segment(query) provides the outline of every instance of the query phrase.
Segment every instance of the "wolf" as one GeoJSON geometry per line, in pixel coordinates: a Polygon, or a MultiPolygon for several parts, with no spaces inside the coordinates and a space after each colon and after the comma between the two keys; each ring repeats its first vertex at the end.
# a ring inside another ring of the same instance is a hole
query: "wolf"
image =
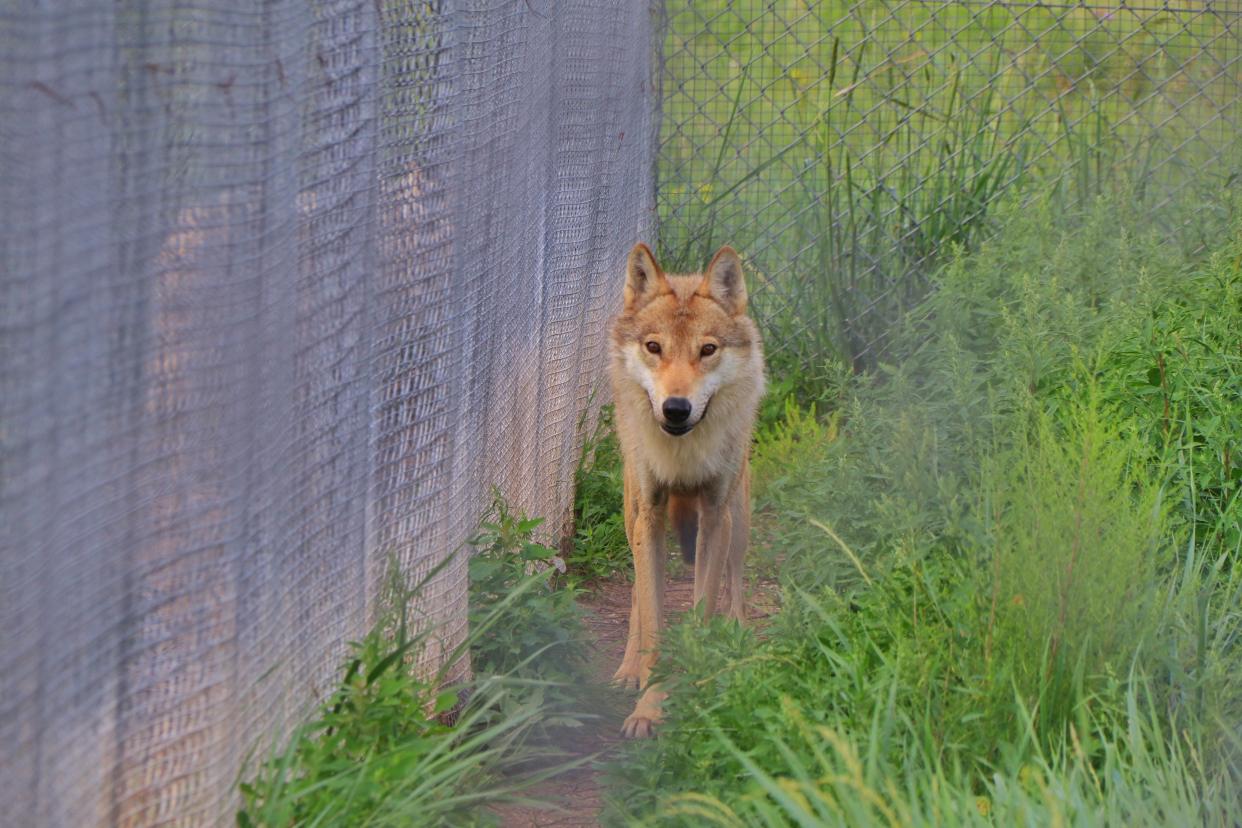
{"type": "Polygon", "coordinates": [[[703,274],[665,274],[645,243],[634,246],[627,261],[622,310],[612,323],[610,373],[615,405],[615,421],[624,463],[624,520],[635,567],[627,647],[615,680],[644,691],[621,731],[627,738],[644,738],[660,720],[660,706],[668,694],[649,682],[663,623],[666,521],[671,520],[686,560],[695,566],[694,601],[708,618],[715,615],[723,573],[728,617],[746,622],[741,574],[750,528],[749,452],[757,408],[765,387],[763,347],[758,328],[746,314],[748,296],[739,255],[729,246],[720,248],[703,274]]]}

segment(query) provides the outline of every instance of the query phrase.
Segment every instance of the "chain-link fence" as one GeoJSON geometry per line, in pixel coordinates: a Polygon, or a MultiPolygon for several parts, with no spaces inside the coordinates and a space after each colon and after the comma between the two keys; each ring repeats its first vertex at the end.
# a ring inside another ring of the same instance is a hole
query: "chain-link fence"
{"type": "MultiPolygon", "coordinates": [[[[571,502],[579,416],[604,366],[604,325],[619,299],[619,272],[629,247],[650,232],[654,157],[652,22],[647,2],[370,0],[127,0],[4,5],[0,18],[0,826],[229,825],[238,769],[250,748],[288,727],[334,679],[348,640],[361,638],[390,553],[417,579],[461,545],[497,486],[515,505],[558,526],[571,502]]],[[[465,561],[457,557],[423,592],[423,609],[448,647],[460,642],[465,623],[465,561]]]]}
{"type": "Polygon", "coordinates": [[[763,325],[770,355],[813,363],[832,356],[859,365],[883,353],[886,332],[902,310],[924,296],[935,264],[952,244],[972,244],[992,228],[998,202],[1054,185],[1063,199],[1080,202],[1123,186],[1170,227],[1193,217],[1200,222],[1238,172],[1242,122],[1241,3],[1182,0],[1159,2],[1032,3],[911,0],[669,0],[664,27],[663,110],[658,183],[661,254],[674,268],[699,268],[719,243],[730,242],[748,254],[754,311],[763,325]]]}

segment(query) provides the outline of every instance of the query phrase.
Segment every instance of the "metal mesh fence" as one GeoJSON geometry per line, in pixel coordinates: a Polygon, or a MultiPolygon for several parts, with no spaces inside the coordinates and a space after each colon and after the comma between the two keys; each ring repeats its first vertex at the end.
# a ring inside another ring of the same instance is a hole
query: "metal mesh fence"
{"type": "Polygon", "coordinates": [[[1242,120],[1242,3],[1189,0],[1130,4],[1108,0],[1090,3],[938,2],[931,0],[701,0],[666,3],[658,188],[661,254],[674,268],[697,269],[725,240],[747,252],[754,308],[764,328],[766,349],[773,358],[815,363],[833,355],[859,366],[882,355],[888,330],[903,309],[925,296],[933,269],[952,245],[975,243],[993,227],[998,204],[1049,187],[1070,204],[1125,187],[1169,229],[1202,221],[1237,178],[1242,120]]]}
{"type": "MultiPolygon", "coordinates": [[[[0,8],[0,776],[0,825],[63,826],[228,825],[238,767],[253,744],[285,729],[332,680],[347,642],[364,633],[388,554],[419,578],[465,540],[495,485],[517,505],[558,525],[571,501],[578,417],[603,366],[603,327],[618,295],[619,269],[630,246],[651,230],[654,147],[651,16],[646,2],[365,0],[123,0],[111,4],[71,1],[0,8]]],[[[422,606],[450,647],[464,634],[465,566],[460,556],[433,581],[422,606]]]]}

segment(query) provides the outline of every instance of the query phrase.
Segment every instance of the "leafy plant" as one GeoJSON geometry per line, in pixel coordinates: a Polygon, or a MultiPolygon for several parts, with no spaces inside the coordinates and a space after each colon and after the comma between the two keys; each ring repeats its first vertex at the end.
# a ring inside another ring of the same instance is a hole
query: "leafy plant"
{"type": "Polygon", "coordinates": [[[566,567],[554,550],[535,541],[535,532],[543,519],[527,519],[524,514],[515,514],[498,493],[477,534],[469,541],[474,551],[469,563],[470,595],[469,620],[472,628],[488,623],[490,634],[475,639],[470,653],[475,674],[504,676],[521,681],[499,700],[501,716],[520,716],[523,709],[532,705],[545,712],[537,725],[544,735],[548,728],[581,727],[584,717],[595,718],[583,712],[584,687],[588,682],[588,650],[576,598],[580,591],[570,584],[554,584],[551,578],[566,567]],[[528,586],[531,576],[542,574],[538,587],[528,586]]]}

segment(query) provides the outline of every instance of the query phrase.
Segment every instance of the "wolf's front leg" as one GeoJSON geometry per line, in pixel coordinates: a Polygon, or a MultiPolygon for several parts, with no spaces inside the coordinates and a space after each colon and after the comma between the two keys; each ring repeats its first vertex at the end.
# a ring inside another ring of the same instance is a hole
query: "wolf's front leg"
{"type": "MultiPolygon", "coordinates": [[[[614,675],[614,681],[628,689],[639,690],[641,682],[640,675],[641,623],[639,608],[639,588],[636,580],[631,592],[631,603],[629,619],[629,628],[624,656],[618,669],[614,675]]],[[[636,480],[632,466],[628,463],[625,468],[623,505],[626,536],[631,550],[636,549],[634,527],[640,510],[639,497],[640,488],[636,480]]]]}
{"type": "Polygon", "coordinates": [[[634,711],[625,721],[622,728],[622,735],[626,738],[645,738],[651,735],[653,726],[659,724],[662,719],[663,703],[669,694],[659,689],[659,685],[651,685],[639,700],[634,711]]]}
{"type": "Polygon", "coordinates": [[[653,503],[641,502],[635,522],[632,541],[635,566],[635,586],[634,601],[639,623],[639,683],[647,689],[637,704],[634,712],[623,723],[622,734],[630,738],[649,736],[651,726],[660,720],[660,703],[668,696],[655,685],[649,685],[651,672],[658,657],[658,636],[663,627],[663,586],[666,552],[664,539],[665,519],[665,502],[653,503]]]}
{"type": "Polygon", "coordinates": [[[620,665],[613,678],[615,682],[627,689],[632,689],[636,690],[640,688],[641,623],[638,605],[638,598],[639,592],[637,582],[632,586],[628,636],[624,655],[620,665]]]}

